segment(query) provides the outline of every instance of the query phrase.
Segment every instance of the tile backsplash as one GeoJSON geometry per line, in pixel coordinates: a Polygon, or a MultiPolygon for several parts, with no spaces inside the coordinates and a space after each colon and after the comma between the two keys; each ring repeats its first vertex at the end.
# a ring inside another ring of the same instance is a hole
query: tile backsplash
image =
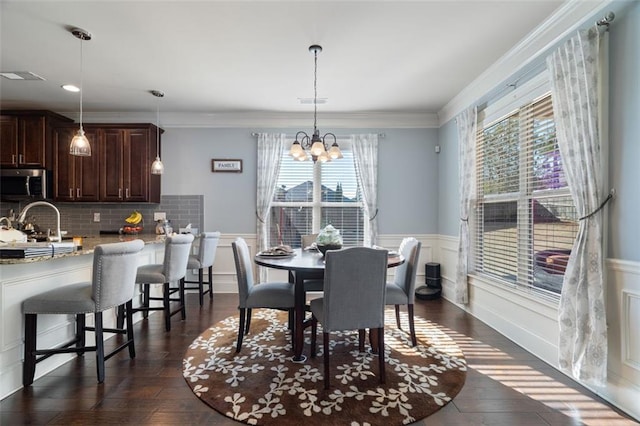
{"type": "MultiPolygon", "coordinates": [[[[143,214],[143,233],[155,233],[154,212],[165,212],[176,233],[179,227],[184,227],[190,223],[195,229],[204,230],[203,218],[204,210],[203,195],[162,195],[160,204],[115,203],[111,204],[89,203],[53,203],[60,210],[61,220],[61,230],[67,231],[69,235],[77,235],[86,236],[97,235],[102,231],[116,231],[127,223],[123,220],[136,210],[143,214]],[[95,212],[100,214],[100,222],[93,222],[95,212]]],[[[33,220],[44,233],[48,229],[55,230],[55,212],[47,206],[37,206],[30,209],[27,214],[28,219],[33,216],[33,220]]],[[[1,202],[0,207],[0,216],[9,216],[9,212],[12,208],[16,216],[28,203],[19,203],[1,202]]]]}

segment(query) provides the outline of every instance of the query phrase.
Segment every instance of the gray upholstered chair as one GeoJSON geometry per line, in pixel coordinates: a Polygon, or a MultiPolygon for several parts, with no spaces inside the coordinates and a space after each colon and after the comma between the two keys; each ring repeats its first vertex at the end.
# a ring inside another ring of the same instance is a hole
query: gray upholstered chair
{"type": "Polygon", "coordinates": [[[240,352],[244,335],[249,333],[251,318],[251,313],[253,308],[266,308],[285,309],[289,311],[290,319],[295,305],[294,292],[294,284],[286,282],[277,282],[255,283],[253,276],[253,264],[249,249],[245,240],[241,238],[237,238],[232,244],[238,283],[239,305],[240,322],[237,341],[236,352],[240,352]]]}
{"type": "Polygon", "coordinates": [[[158,310],[164,311],[165,331],[171,331],[171,317],[180,311],[183,321],[186,317],[184,283],[188,261],[194,236],[190,234],[176,234],[165,238],[164,260],[162,264],[151,264],[143,265],[138,268],[135,282],[142,286],[143,301],[142,306],[133,309],[134,312],[142,311],[146,318],[149,311],[158,310]],[[163,297],[150,297],[150,284],[163,284],[163,297]],[[161,307],[150,307],[150,300],[161,300],[163,303],[161,307]],[[177,309],[171,310],[171,302],[179,302],[177,309]],[[178,281],[178,287],[171,287],[170,283],[178,281]],[[170,297],[177,292],[179,297],[170,297]]]}
{"type": "Polygon", "coordinates": [[[185,280],[184,284],[199,284],[196,286],[191,286],[185,285],[185,290],[191,290],[196,289],[199,293],[199,303],[202,307],[204,295],[208,293],[210,301],[213,297],[213,284],[212,280],[213,272],[212,268],[214,263],[216,252],[220,237],[220,232],[203,232],[199,238],[199,247],[197,255],[190,255],[187,266],[187,270],[198,269],[198,281],[185,280]],[[203,269],[208,267],[208,290],[204,290],[203,269]]]}
{"type": "Polygon", "coordinates": [[[311,356],[316,357],[316,338],[318,321],[323,326],[324,372],[324,389],[330,388],[329,343],[330,332],[337,331],[370,329],[371,333],[377,335],[377,349],[379,361],[379,375],[380,383],[385,383],[384,352],[384,315],[387,261],[388,251],[364,247],[353,247],[329,252],[325,254],[326,263],[324,281],[324,297],[312,300],[310,304],[312,319],[311,356]]]}
{"type": "Polygon", "coordinates": [[[139,262],[138,255],[145,245],[141,239],[128,242],[98,245],[94,249],[92,281],[68,285],[34,296],[23,301],[22,308],[25,318],[23,379],[24,387],[33,383],[37,363],[54,354],[67,353],[76,353],[82,356],[85,351],[96,351],[97,378],[99,383],[103,383],[105,376],[105,360],[127,347],[130,357],[135,359],[135,351],[133,329],[131,318],[131,301],[134,294],[136,270],[139,262]],[[37,318],[39,314],[56,314],[75,315],[76,327],[76,335],[74,339],[54,349],[37,349],[37,318]],[[128,318],[126,330],[114,328],[103,328],[102,312],[118,306],[126,306],[126,314],[128,318]],[[126,341],[105,356],[103,333],[127,334],[126,341]],[[86,346],[85,331],[95,331],[96,346],[86,346]],[[85,316],[88,312],[94,314],[94,327],[85,326],[85,316]]]}
{"type": "Polygon", "coordinates": [[[410,237],[403,239],[399,248],[399,253],[405,258],[405,262],[401,265],[395,268],[395,276],[393,282],[388,282],[386,286],[386,305],[395,305],[395,310],[397,326],[401,329],[400,314],[400,305],[407,305],[410,335],[414,347],[417,343],[414,321],[415,282],[421,246],[420,242],[414,238],[410,237]]]}

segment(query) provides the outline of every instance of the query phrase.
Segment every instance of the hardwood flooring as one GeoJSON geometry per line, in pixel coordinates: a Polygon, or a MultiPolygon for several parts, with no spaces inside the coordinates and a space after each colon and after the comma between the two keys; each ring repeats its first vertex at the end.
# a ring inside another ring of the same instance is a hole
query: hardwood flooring
{"type": "MultiPolygon", "coordinates": [[[[18,391],[0,402],[0,425],[85,425],[108,424],[163,425],[236,425],[240,424],[222,416],[199,400],[182,379],[182,357],[188,345],[208,326],[237,312],[237,295],[215,293],[213,303],[206,297],[204,306],[200,309],[196,294],[188,294],[187,321],[173,316],[172,331],[165,332],[161,313],[135,325],[137,358],[130,360],[126,350],[106,362],[106,382],[97,384],[94,355],[90,353],[69,362],[34,382],[33,386],[18,391]]],[[[637,424],[596,396],[481,322],[445,300],[423,301],[416,300],[415,314],[441,324],[464,350],[469,369],[465,386],[452,402],[431,416],[415,425],[618,425],[637,424]]]]}

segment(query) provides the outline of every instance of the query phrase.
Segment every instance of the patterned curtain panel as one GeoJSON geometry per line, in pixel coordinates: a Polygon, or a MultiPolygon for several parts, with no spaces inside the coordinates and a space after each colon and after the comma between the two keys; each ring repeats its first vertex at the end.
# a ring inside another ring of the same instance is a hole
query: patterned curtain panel
{"type": "Polygon", "coordinates": [[[607,374],[607,335],[603,283],[604,260],[603,255],[603,221],[601,205],[606,196],[604,187],[605,179],[601,153],[602,147],[599,132],[599,62],[600,34],[597,28],[580,31],[547,58],[547,67],[550,73],[553,103],[558,143],[569,188],[580,219],[578,232],[565,273],[560,302],[559,321],[560,332],[559,349],[559,363],[561,369],[573,375],[578,380],[595,385],[605,385],[607,374]]]}
{"type": "MultiPolygon", "coordinates": [[[[275,190],[281,164],[282,152],[285,148],[286,138],[284,134],[273,134],[261,133],[258,135],[257,160],[257,203],[256,207],[257,225],[257,250],[260,251],[266,249],[268,244],[268,215],[275,190]]],[[[259,268],[259,279],[261,283],[267,280],[267,272],[266,268],[259,268]]]]}
{"type": "Polygon", "coordinates": [[[476,191],[476,143],[477,109],[472,107],[460,114],[456,119],[457,123],[459,146],[459,198],[460,217],[459,236],[458,257],[455,287],[455,303],[468,304],[468,259],[470,251],[469,216],[476,191]]]}
{"type": "Polygon", "coordinates": [[[352,148],[354,155],[354,161],[357,174],[363,192],[362,196],[366,206],[368,215],[369,231],[369,241],[364,241],[364,246],[369,246],[377,243],[378,226],[377,217],[378,210],[377,199],[377,180],[378,158],[378,134],[352,135],[352,148]]]}

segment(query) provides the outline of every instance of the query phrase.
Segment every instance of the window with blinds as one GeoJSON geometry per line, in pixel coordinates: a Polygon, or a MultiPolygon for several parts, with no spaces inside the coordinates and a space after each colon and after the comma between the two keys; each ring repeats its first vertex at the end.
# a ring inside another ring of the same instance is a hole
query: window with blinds
{"type": "Polygon", "coordinates": [[[320,229],[329,224],[340,230],[345,246],[363,245],[365,230],[363,204],[353,159],[353,154],[346,141],[338,141],[344,158],[325,163],[301,162],[290,157],[288,148],[282,152],[282,163],[270,212],[269,234],[269,245],[287,244],[293,247],[301,247],[301,236],[320,232],[320,229]]]}
{"type": "Polygon", "coordinates": [[[543,292],[560,293],[565,269],[578,229],[576,213],[566,182],[556,138],[551,96],[547,94],[525,105],[492,123],[479,123],[477,137],[477,188],[478,198],[475,221],[475,268],[477,272],[489,275],[502,281],[543,292]]]}

